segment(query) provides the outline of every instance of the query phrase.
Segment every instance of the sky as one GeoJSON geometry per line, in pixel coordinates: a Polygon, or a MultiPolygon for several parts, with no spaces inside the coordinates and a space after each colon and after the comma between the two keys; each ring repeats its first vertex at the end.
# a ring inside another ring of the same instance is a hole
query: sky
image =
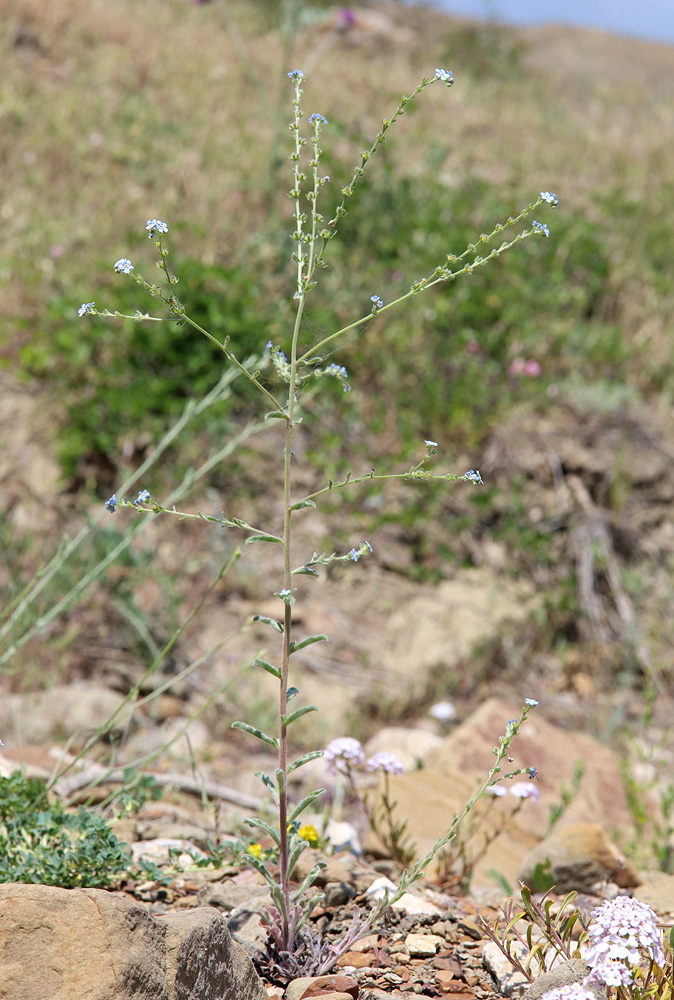
{"type": "Polygon", "coordinates": [[[423,0],[449,12],[481,17],[495,17],[499,20],[508,23],[533,25],[549,22],[570,24],[578,26],[599,28],[619,34],[674,44],[674,0],[565,0],[423,0]]]}

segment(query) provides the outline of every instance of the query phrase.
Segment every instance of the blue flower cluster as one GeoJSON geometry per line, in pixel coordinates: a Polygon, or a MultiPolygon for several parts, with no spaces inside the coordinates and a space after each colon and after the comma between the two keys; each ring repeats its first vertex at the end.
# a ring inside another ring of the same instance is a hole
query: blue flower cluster
{"type": "Polygon", "coordinates": [[[324,116],[318,113],[312,113],[307,121],[311,124],[321,124],[328,125],[328,120],[324,116]]]}
{"type": "Polygon", "coordinates": [[[121,258],[115,263],[114,268],[116,272],[129,274],[133,271],[134,267],[130,260],[126,258],[121,258]]]}
{"type": "Polygon", "coordinates": [[[95,302],[90,302],[88,303],[84,303],[79,307],[78,311],[78,315],[81,319],[87,313],[95,314],[95,302]]]}
{"type": "Polygon", "coordinates": [[[544,224],[540,223],[535,220],[532,221],[532,226],[535,231],[544,235],[548,238],[550,235],[549,228],[544,224]]]}
{"type": "Polygon", "coordinates": [[[435,77],[438,81],[445,82],[449,85],[453,85],[454,81],[453,75],[451,71],[447,71],[441,68],[436,68],[435,77]]]}
{"type": "Polygon", "coordinates": [[[148,232],[148,237],[151,238],[157,233],[164,234],[168,232],[168,225],[161,221],[156,219],[148,220],[145,227],[148,232]]]}
{"type": "Polygon", "coordinates": [[[464,474],[464,479],[471,481],[475,485],[481,484],[484,485],[483,481],[480,474],[479,470],[470,470],[464,474]]]}

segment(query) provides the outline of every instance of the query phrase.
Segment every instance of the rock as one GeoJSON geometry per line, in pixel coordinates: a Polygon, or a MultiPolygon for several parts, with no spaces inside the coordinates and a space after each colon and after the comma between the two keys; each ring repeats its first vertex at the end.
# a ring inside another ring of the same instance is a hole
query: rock
{"type": "Polygon", "coordinates": [[[134,862],[146,861],[158,865],[165,865],[171,863],[172,856],[179,852],[177,860],[178,864],[183,867],[188,867],[194,864],[194,859],[203,859],[208,856],[191,842],[186,840],[167,838],[158,838],[151,840],[137,841],[130,846],[134,862]]]}
{"type": "MultiPolygon", "coordinates": [[[[560,827],[578,822],[598,822],[628,838],[634,834],[633,823],[623,787],[619,758],[614,752],[589,735],[573,733],[547,722],[542,705],[530,712],[526,722],[511,744],[511,756],[515,758],[514,767],[535,766],[541,775],[536,787],[540,795],[538,803],[527,802],[522,816],[527,829],[540,838],[545,834],[549,820],[550,807],[559,803],[559,790],[562,783],[571,788],[575,765],[581,760],[586,766],[579,791],[563,814],[560,827]]],[[[428,759],[428,766],[440,771],[462,772],[469,782],[486,776],[494,761],[493,748],[505,731],[507,720],[520,717],[522,706],[492,697],[480,706],[471,716],[444,738],[442,744],[428,759]]]]}
{"type": "Polygon", "coordinates": [[[324,902],[325,907],[335,907],[343,905],[350,901],[355,895],[355,889],[347,883],[343,882],[330,882],[325,885],[324,892],[325,897],[324,902]]]}
{"type": "MultiPolygon", "coordinates": [[[[521,997],[529,985],[528,981],[513,965],[494,942],[490,940],[485,942],[482,951],[483,964],[495,980],[499,993],[506,997],[521,997]]],[[[513,954],[525,965],[529,954],[528,949],[516,940],[512,946],[513,954]]]]}
{"type": "MultiPolygon", "coordinates": [[[[325,828],[325,836],[329,842],[332,850],[335,853],[346,851],[350,852],[359,856],[362,855],[362,848],[357,830],[352,823],[334,820],[330,817],[325,828]]],[[[317,824],[320,829],[321,821],[317,816],[317,824]]],[[[308,818],[308,822],[312,821],[308,818]]]]}
{"type": "Polygon", "coordinates": [[[657,870],[651,870],[644,872],[640,872],[641,884],[634,890],[634,895],[637,899],[651,907],[658,915],[670,917],[674,914],[674,875],[657,870]]]}
{"type": "MultiPolygon", "coordinates": [[[[399,910],[410,915],[431,914],[438,915],[443,912],[437,905],[421,897],[406,891],[396,902],[392,904],[392,909],[399,910]]],[[[396,888],[395,884],[385,876],[375,880],[365,892],[370,900],[378,900],[382,899],[386,890],[392,895],[396,888]]]]}
{"type": "MultiPolygon", "coordinates": [[[[526,991],[523,995],[524,1000],[539,1000],[545,993],[554,988],[583,981],[589,973],[590,969],[583,959],[572,959],[557,965],[537,978],[526,991]]],[[[606,1000],[608,993],[607,988],[598,984],[588,984],[587,988],[600,1000],[606,1000]]]]}
{"type": "Polygon", "coordinates": [[[412,772],[418,769],[432,751],[436,750],[442,742],[442,738],[435,733],[424,729],[409,729],[402,727],[385,727],[377,732],[366,744],[364,750],[367,759],[382,751],[393,753],[400,759],[406,772],[412,772]]]}
{"type": "Polygon", "coordinates": [[[8,884],[0,885],[0,909],[4,917],[0,930],[0,1000],[66,1000],[89,997],[93,1000],[167,1000],[171,997],[197,997],[201,1000],[264,1000],[266,992],[246,954],[232,939],[218,912],[210,908],[199,908],[154,918],[148,910],[121,894],[95,889],[66,889],[40,885],[8,884]]]}
{"type": "Polygon", "coordinates": [[[258,951],[264,949],[267,939],[267,933],[261,922],[261,912],[272,904],[271,895],[266,890],[265,892],[238,906],[229,914],[227,925],[234,939],[252,956],[258,951]]]}
{"type": "Polygon", "coordinates": [[[537,885],[536,868],[555,886],[557,893],[566,893],[573,890],[592,893],[598,883],[611,879],[623,888],[637,886],[640,882],[639,876],[630,863],[608,838],[605,832],[598,823],[577,823],[552,834],[530,851],[518,871],[518,879],[533,889],[547,889],[550,885],[537,885]]]}
{"type": "Polygon", "coordinates": [[[175,840],[188,841],[203,851],[208,851],[209,841],[214,839],[214,834],[193,823],[177,821],[179,822],[163,822],[147,823],[143,829],[143,841],[166,840],[175,840]]]}
{"type": "Polygon", "coordinates": [[[230,880],[206,886],[200,890],[198,897],[199,904],[203,906],[211,906],[229,912],[254,901],[258,897],[264,895],[269,896],[266,886],[262,884],[240,885],[230,880]]]}
{"type": "Polygon", "coordinates": [[[344,883],[351,886],[358,892],[365,892],[380,874],[368,864],[349,852],[344,852],[328,857],[318,850],[308,849],[302,853],[293,872],[293,878],[301,882],[315,865],[322,861],[326,867],[320,871],[314,883],[318,887],[322,888],[331,882],[344,883]]]}
{"type": "MultiPolygon", "coordinates": [[[[0,729],[5,743],[44,743],[78,734],[91,733],[102,727],[123,706],[124,696],[96,683],[82,682],[69,684],[56,684],[44,691],[7,695],[0,704],[0,729]]],[[[112,732],[120,734],[128,724],[130,711],[127,707],[120,712],[115,721],[112,732]]]]}
{"type": "MultiPolygon", "coordinates": [[[[571,787],[575,765],[580,759],[588,764],[580,788],[560,821],[559,827],[582,821],[600,822],[624,836],[633,836],[633,826],[623,789],[617,755],[590,736],[568,732],[547,722],[540,707],[530,713],[526,723],[512,744],[513,767],[535,766],[540,771],[540,781],[531,784],[540,794],[539,802],[526,801],[519,816],[491,843],[473,871],[471,886],[477,889],[495,886],[490,871],[495,870],[513,887],[517,886],[518,871],[522,862],[546,831],[551,807],[559,802],[559,790],[562,783],[571,787]]],[[[507,721],[520,715],[521,707],[496,699],[489,699],[430,752],[423,769],[400,776],[390,776],[390,798],[396,802],[394,817],[407,822],[407,834],[420,856],[427,852],[438,837],[447,832],[454,816],[462,811],[467,800],[474,796],[478,780],[484,781],[494,761],[493,748],[505,731],[507,721]]],[[[504,823],[517,800],[508,794],[494,803],[480,801],[471,814],[476,824],[475,846],[479,846],[483,832],[489,837],[504,823]]],[[[381,852],[381,846],[369,832],[364,845],[366,851],[381,852]]],[[[464,835],[470,824],[464,822],[464,835]]]]}
{"type": "MultiPolygon", "coordinates": [[[[467,800],[475,794],[476,785],[472,775],[467,776],[444,765],[440,768],[429,764],[421,770],[399,776],[390,776],[390,797],[396,804],[393,813],[396,819],[406,821],[410,845],[416,845],[417,854],[422,857],[433,845],[437,838],[446,833],[455,815],[463,809],[467,800]]],[[[516,874],[521,861],[537,842],[537,837],[516,822],[511,822],[505,831],[491,843],[484,857],[475,868],[472,885],[495,887],[489,872],[492,868],[502,874],[512,887],[516,884],[516,874]]],[[[479,803],[472,813],[479,825],[475,843],[481,845],[482,834],[491,836],[506,818],[507,812],[498,803],[479,803]]],[[[369,832],[365,838],[365,850],[381,852],[381,844],[369,832]]],[[[525,802],[521,817],[529,814],[530,802],[525,802]]],[[[436,871],[436,863],[430,863],[428,871],[430,877],[436,871]]]]}
{"type": "Polygon", "coordinates": [[[359,987],[357,981],[349,976],[337,974],[314,977],[303,977],[293,980],[286,989],[285,1000],[307,1000],[325,996],[329,996],[331,1000],[357,1000],[359,993],[359,987]]]}
{"type": "Polygon", "coordinates": [[[435,955],[439,947],[443,942],[439,936],[434,934],[410,933],[405,937],[404,944],[407,951],[412,958],[416,957],[421,958],[431,957],[435,955]]]}

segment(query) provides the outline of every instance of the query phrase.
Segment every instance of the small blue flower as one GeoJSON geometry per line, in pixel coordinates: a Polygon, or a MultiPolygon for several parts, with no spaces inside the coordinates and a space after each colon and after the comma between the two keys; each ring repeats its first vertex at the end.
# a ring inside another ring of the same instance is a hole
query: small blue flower
{"type": "Polygon", "coordinates": [[[301,81],[304,77],[304,73],[300,70],[294,70],[287,73],[287,76],[295,81],[301,81]]]}
{"type": "Polygon", "coordinates": [[[374,305],[374,311],[383,307],[383,300],[377,295],[371,295],[371,301],[374,305]]]}
{"type": "Polygon", "coordinates": [[[436,68],[435,79],[448,83],[449,86],[454,83],[453,73],[440,68],[436,68]]]}
{"type": "Polygon", "coordinates": [[[270,340],[269,340],[265,348],[265,352],[269,352],[271,349],[272,345],[272,341],[270,340]]]}
{"type": "Polygon", "coordinates": [[[540,197],[550,205],[553,207],[557,207],[559,202],[557,196],[553,193],[545,191],[540,193],[540,197]]]}
{"type": "Polygon", "coordinates": [[[531,780],[538,776],[538,772],[536,768],[534,767],[530,767],[526,769],[526,772],[531,780]]]}
{"type": "Polygon", "coordinates": [[[533,219],[532,226],[537,233],[542,233],[547,237],[551,236],[547,225],[540,223],[533,219]]]}
{"type": "Polygon", "coordinates": [[[146,490],[141,490],[138,494],[134,502],[136,504],[148,502],[150,499],[150,493],[146,490]]]}
{"type": "Polygon", "coordinates": [[[130,260],[125,258],[121,258],[115,263],[114,268],[116,272],[129,274],[134,268],[130,260]]]}
{"type": "Polygon", "coordinates": [[[328,121],[324,116],[318,113],[312,113],[307,121],[311,124],[315,123],[327,125],[328,121]]]}
{"type": "Polygon", "coordinates": [[[425,444],[427,448],[438,447],[438,443],[434,441],[430,440],[425,440],[425,444]]]}
{"type": "Polygon", "coordinates": [[[484,485],[483,481],[480,474],[479,470],[470,470],[463,475],[466,480],[472,481],[474,485],[480,484],[484,485]]]}
{"type": "Polygon", "coordinates": [[[359,554],[355,548],[352,548],[348,554],[351,560],[355,562],[359,560],[359,554]]]}
{"type": "Polygon", "coordinates": [[[164,234],[168,232],[168,225],[158,219],[148,220],[146,224],[146,228],[149,238],[153,237],[155,233],[164,234]]]}
{"type": "Polygon", "coordinates": [[[373,551],[372,547],[368,541],[364,541],[362,545],[366,546],[370,553],[374,552],[373,551]]]}
{"type": "Polygon", "coordinates": [[[79,307],[78,311],[78,315],[81,319],[86,313],[95,313],[95,302],[90,302],[88,303],[84,303],[79,307]]]}
{"type": "Polygon", "coordinates": [[[537,700],[529,698],[525,698],[525,704],[531,707],[535,707],[538,706],[539,702],[537,700]]]}
{"type": "Polygon", "coordinates": [[[117,501],[116,494],[113,494],[105,504],[105,508],[111,513],[115,513],[115,509],[117,501]]]}

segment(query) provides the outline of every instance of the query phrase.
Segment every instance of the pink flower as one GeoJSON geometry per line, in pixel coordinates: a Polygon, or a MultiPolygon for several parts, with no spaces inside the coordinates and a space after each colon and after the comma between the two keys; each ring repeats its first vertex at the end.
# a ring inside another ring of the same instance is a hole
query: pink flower
{"type": "Polygon", "coordinates": [[[516,797],[521,798],[529,798],[534,803],[538,801],[540,794],[536,785],[528,782],[516,782],[510,789],[510,793],[516,797]]]}
{"type": "Polygon", "coordinates": [[[539,376],[542,372],[542,368],[540,364],[536,361],[530,359],[525,362],[524,369],[523,373],[528,377],[535,377],[539,376]]]}

